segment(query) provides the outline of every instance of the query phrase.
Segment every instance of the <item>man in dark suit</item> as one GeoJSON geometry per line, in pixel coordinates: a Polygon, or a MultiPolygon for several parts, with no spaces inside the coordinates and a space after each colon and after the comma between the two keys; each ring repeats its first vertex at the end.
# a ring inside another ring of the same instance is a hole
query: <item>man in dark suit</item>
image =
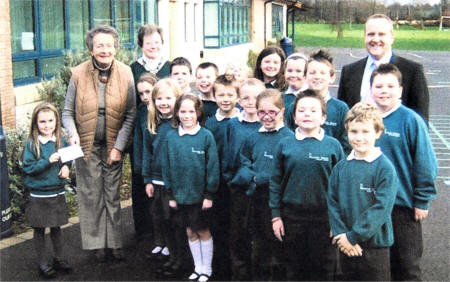
{"type": "Polygon", "coordinates": [[[396,55],[392,54],[392,44],[394,40],[393,25],[391,19],[385,15],[381,14],[375,14],[368,18],[365,25],[365,45],[368,52],[368,57],[343,67],[341,74],[337,98],[347,103],[350,108],[359,101],[374,102],[370,90],[370,84],[369,82],[372,71],[380,64],[391,63],[397,66],[401,72],[403,78],[402,82],[403,90],[401,99],[403,104],[417,112],[427,121],[429,117],[429,95],[427,83],[424,74],[422,66],[417,63],[396,55]]]}

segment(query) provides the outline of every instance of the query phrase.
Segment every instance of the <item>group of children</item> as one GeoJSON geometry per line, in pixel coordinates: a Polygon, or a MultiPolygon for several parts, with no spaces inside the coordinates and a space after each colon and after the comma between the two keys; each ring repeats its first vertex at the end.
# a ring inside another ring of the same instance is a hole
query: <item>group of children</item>
{"type": "MultiPolygon", "coordinates": [[[[159,269],[167,275],[177,274],[191,264],[186,258],[186,248],[190,250],[193,266],[187,278],[192,281],[208,281],[213,274],[217,280],[334,280],[339,267],[345,280],[390,280],[391,271],[408,271],[417,266],[420,255],[412,255],[404,249],[419,249],[421,242],[420,220],[427,216],[429,204],[436,194],[435,180],[437,166],[424,121],[413,111],[401,105],[401,74],[394,65],[380,65],[371,77],[371,89],[376,105],[359,103],[349,110],[345,103],[330,96],[329,87],[336,76],[331,56],[322,50],[307,56],[297,53],[286,58],[281,48],[271,46],[264,49],[258,57],[253,79],[233,68],[220,76],[214,62],[199,64],[195,73],[195,90],[190,88],[191,64],[183,57],[172,61],[170,68],[171,77],[158,80],[152,74],[143,74],[135,83],[142,102],[138,108],[133,143],[133,173],[142,175],[144,192],[150,199],[150,218],[153,231],[152,257],[166,258],[159,269]],[[341,251],[338,257],[334,245],[341,251]]],[[[64,178],[69,169],[65,164],[55,164],[54,150],[62,146],[59,126],[47,131],[40,127],[43,110],[35,110],[29,144],[25,147],[24,169],[32,183],[42,177],[64,178]],[[36,171],[51,171],[52,175],[36,175],[36,171]],[[47,153],[48,141],[54,147],[47,153]]],[[[32,225],[36,236],[47,226],[32,225]]],[[[58,113],[54,112],[54,121],[59,125],[58,113]]],[[[52,194],[61,195],[61,185],[52,194]]],[[[67,263],[56,253],[56,261],[67,263]]]]}

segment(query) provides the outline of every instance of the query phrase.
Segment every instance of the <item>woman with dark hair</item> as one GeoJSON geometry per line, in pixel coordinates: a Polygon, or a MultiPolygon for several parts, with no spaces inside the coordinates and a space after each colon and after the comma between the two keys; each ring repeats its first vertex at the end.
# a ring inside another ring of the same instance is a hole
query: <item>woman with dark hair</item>
{"type": "Polygon", "coordinates": [[[280,48],[276,46],[268,46],[261,51],[257,58],[256,65],[254,71],[254,77],[264,82],[267,89],[268,88],[274,88],[282,91],[285,87],[284,68],[284,62],[286,58],[284,51],[280,48]]]}
{"type": "Polygon", "coordinates": [[[125,149],[131,134],[136,113],[135,88],[133,77],[130,67],[116,60],[115,56],[119,41],[118,33],[113,27],[102,25],[91,29],[86,36],[86,43],[92,58],[72,69],[72,76],[68,86],[65,104],[62,114],[62,122],[69,134],[71,144],[80,144],[85,157],[76,160],[77,191],[79,207],[81,236],[83,249],[93,250],[98,261],[102,263],[105,259],[105,252],[107,248],[112,249],[112,257],[119,260],[123,259],[120,208],[120,199],[119,186],[122,169],[122,153],[125,149]]]}

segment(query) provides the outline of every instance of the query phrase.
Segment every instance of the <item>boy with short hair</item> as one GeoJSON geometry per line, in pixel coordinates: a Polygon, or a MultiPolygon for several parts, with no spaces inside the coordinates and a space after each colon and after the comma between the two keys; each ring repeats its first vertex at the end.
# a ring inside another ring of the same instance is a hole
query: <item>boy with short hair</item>
{"type": "Polygon", "coordinates": [[[247,212],[248,200],[243,189],[231,183],[240,166],[239,157],[239,152],[247,136],[258,131],[261,126],[257,114],[256,102],[258,95],[266,89],[264,83],[255,78],[251,78],[244,81],[239,88],[239,104],[243,109],[238,117],[232,118],[228,123],[226,131],[223,160],[222,175],[230,194],[230,203],[229,207],[230,217],[230,249],[232,273],[232,281],[245,280],[250,280],[250,267],[246,258],[252,253],[247,253],[246,243],[249,238],[248,234],[242,226],[245,220],[245,213],[247,212]]]}
{"type": "Polygon", "coordinates": [[[383,122],[380,111],[373,105],[358,102],[349,112],[345,121],[349,142],[353,149],[347,158],[338,163],[333,169],[330,177],[327,202],[330,223],[333,241],[346,256],[341,257],[341,265],[345,280],[350,281],[363,280],[386,281],[390,280],[390,268],[389,249],[393,242],[393,231],[391,215],[398,187],[398,178],[392,163],[375,144],[376,140],[383,134],[383,122]]]}
{"type": "Polygon", "coordinates": [[[183,57],[177,57],[171,62],[170,69],[170,77],[177,81],[180,87],[182,95],[183,94],[184,94],[192,92],[191,88],[190,87],[192,72],[192,68],[191,64],[188,59],[187,59],[183,57]]]}
{"type": "Polygon", "coordinates": [[[275,236],[284,244],[287,280],[292,281],[304,280],[309,281],[318,281],[332,280],[335,260],[335,252],[331,245],[330,230],[327,206],[327,197],[328,181],[333,167],[345,157],[342,147],[336,139],[325,134],[321,127],[326,119],[326,105],[322,97],[312,90],[306,90],[297,96],[292,107],[297,128],[294,135],[283,138],[278,144],[273,158],[274,164],[269,186],[270,192],[269,205],[272,211],[272,225],[275,236]]]}
{"type": "Polygon", "coordinates": [[[217,145],[217,149],[219,154],[220,168],[221,173],[219,189],[216,195],[218,200],[213,208],[215,218],[211,228],[215,240],[216,254],[214,257],[214,263],[217,275],[217,280],[229,280],[230,266],[228,237],[229,229],[229,192],[225,181],[223,178],[223,168],[225,137],[228,124],[231,118],[236,117],[240,114],[239,109],[235,107],[239,97],[239,86],[236,80],[225,75],[219,75],[214,83],[213,92],[218,108],[215,114],[206,120],[205,127],[213,133],[217,145]]]}
{"type": "MultiPolygon", "coordinates": [[[[335,78],[335,68],[333,64],[333,57],[326,51],[321,49],[309,55],[310,58],[307,63],[305,69],[305,79],[309,89],[318,93],[325,101],[327,105],[327,117],[323,128],[326,134],[335,138],[340,142],[344,150],[347,154],[351,151],[348,142],[344,125],[345,118],[348,111],[348,106],[343,102],[331,96],[329,91],[329,87],[335,78]]],[[[290,114],[287,123],[292,130],[295,130],[295,125],[290,114]]]]}
{"type": "Polygon", "coordinates": [[[196,70],[196,77],[195,84],[196,92],[200,97],[203,103],[204,111],[206,119],[207,119],[215,114],[218,108],[214,98],[213,92],[214,82],[218,75],[218,69],[217,65],[211,62],[204,62],[199,65],[196,70]]]}
{"type": "Polygon", "coordinates": [[[392,215],[392,220],[394,228],[394,243],[391,249],[391,274],[393,280],[421,280],[420,262],[423,250],[423,243],[421,225],[421,221],[427,217],[430,203],[436,196],[436,188],[435,181],[437,174],[437,163],[434,151],[433,151],[425,122],[417,113],[401,104],[402,84],[402,76],[398,68],[392,64],[381,64],[372,74],[370,81],[372,94],[376,104],[382,113],[385,130],[377,144],[383,152],[394,164],[400,183],[392,215]]]}

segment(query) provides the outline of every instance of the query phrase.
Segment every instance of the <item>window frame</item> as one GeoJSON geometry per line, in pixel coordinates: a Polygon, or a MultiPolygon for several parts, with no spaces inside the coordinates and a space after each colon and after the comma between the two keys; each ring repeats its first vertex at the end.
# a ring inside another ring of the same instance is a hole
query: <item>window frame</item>
{"type": "Polygon", "coordinates": [[[250,42],[250,25],[249,18],[250,20],[251,0],[246,0],[237,1],[231,0],[204,0],[203,3],[203,35],[204,48],[215,49],[244,44],[250,42]],[[206,21],[205,5],[210,5],[212,4],[216,4],[217,18],[217,30],[216,35],[206,35],[205,31],[206,21]],[[216,40],[217,44],[211,45],[207,42],[212,39],[212,40],[216,40]],[[226,17],[226,24],[224,21],[223,17],[226,17]],[[240,14],[244,17],[239,17],[240,14]]]}
{"type": "MultiPolygon", "coordinates": [[[[64,22],[63,26],[64,38],[64,48],[58,49],[44,50],[42,46],[42,41],[43,33],[42,33],[40,12],[42,3],[38,0],[32,0],[33,29],[35,50],[29,51],[12,53],[12,63],[28,61],[35,61],[35,76],[15,79],[13,81],[13,86],[21,86],[42,81],[54,77],[54,74],[43,75],[44,71],[43,60],[50,58],[55,58],[63,56],[66,51],[75,50],[71,48],[70,15],[70,9],[69,0],[63,0],[63,14],[64,22]]],[[[135,6],[139,0],[128,0],[130,19],[129,30],[131,42],[123,42],[122,45],[124,48],[131,49],[137,46],[136,38],[137,36],[137,31],[135,28],[135,19],[136,15],[135,6]]],[[[143,17],[145,22],[149,21],[152,17],[158,22],[158,2],[150,0],[141,0],[144,7],[144,13],[143,17]],[[148,5],[153,5],[153,15],[149,15],[150,10],[148,5]]],[[[114,27],[117,27],[116,5],[119,0],[109,0],[111,9],[111,21],[114,27]]],[[[89,10],[89,29],[93,27],[95,11],[94,10],[94,0],[88,0],[89,10]]]]}

